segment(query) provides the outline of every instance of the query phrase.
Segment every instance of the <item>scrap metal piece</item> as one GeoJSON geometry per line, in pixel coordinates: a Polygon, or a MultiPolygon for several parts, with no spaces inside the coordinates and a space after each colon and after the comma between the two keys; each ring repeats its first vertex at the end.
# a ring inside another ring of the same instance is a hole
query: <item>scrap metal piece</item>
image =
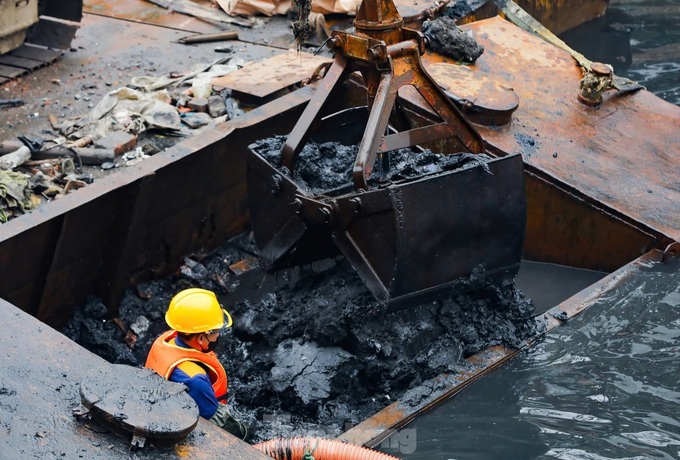
{"type": "Polygon", "coordinates": [[[254,96],[263,98],[274,94],[278,91],[299,83],[305,79],[312,77],[319,67],[332,61],[325,56],[315,56],[309,53],[284,52],[256,63],[251,64],[221,77],[217,77],[212,80],[213,85],[227,88],[254,96]]]}

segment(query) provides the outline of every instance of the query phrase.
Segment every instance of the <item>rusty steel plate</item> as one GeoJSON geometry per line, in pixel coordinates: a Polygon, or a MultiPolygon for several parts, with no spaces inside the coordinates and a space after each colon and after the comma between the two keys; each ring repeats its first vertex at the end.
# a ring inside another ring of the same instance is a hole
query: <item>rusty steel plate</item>
{"type": "Polygon", "coordinates": [[[447,93],[466,116],[474,123],[490,126],[502,126],[510,123],[513,112],[518,108],[519,100],[513,89],[487,76],[477,74],[468,67],[464,65],[428,62],[425,67],[427,71],[447,93]]]}
{"type": "Polygon", "coordinates": [[[331,62],[330,58],[322,56],[316,56],[311,53],[288,51],[246,66],[224,76],[213,79],[213,85],[220,86],[258,97],[265,97],[290,86],[312,77],[319,67],[331,62]]]}
{"type": "Polygon", "coordinates": [[[96,368],[83,379],[80,386],[80,392],[83,405],[92,415],[105,422],[132,434],[132,447],[143,447],[147,438],[179,441],[183,439],[196,427],[199,417],[198,407],[193,399],[187,394],[185,385],[168,381],[153,371],[120,364],[96,368]]]}
{"type": "Polygon", "coordinates": [[[157,25],[170,28],[199,33],[209,33],[221,30],[218,26],[187,15],[177,13],[169,9],[166,9],[147,1],[133,0],[116,0],[114,3],[109,0],[88,0],[84,6],[84,11],[88,13],[120,19],[157,25]]]}
{"type": "MultiPolygon", "coordinates": [[[[521,153],[526,164],[585,195],[592,202],[602,204],[639,224],[645,229],[680,241],[680,214],[677,210],[680,202],[680,154],[680,108],[644,90],[629,94],[618,94],[612,90],[605,93],[603,105],[598,109],[581,104],[577,98],[582,72],[570,55],[503,19],[498,17],[463,26],[486,50],[470,68],[476,77],[490,79],[513,90],[519,99],[519,108],[514,112],[511,124],[502,130],[478,127],[480,134],[496,150],[508,153],[521,153]]],[[[441,57],[428,53],[422,57],[429,65],[441,61],[441,57]]],[[[455,86],[454,79],[448,84],[455,86]]]]}

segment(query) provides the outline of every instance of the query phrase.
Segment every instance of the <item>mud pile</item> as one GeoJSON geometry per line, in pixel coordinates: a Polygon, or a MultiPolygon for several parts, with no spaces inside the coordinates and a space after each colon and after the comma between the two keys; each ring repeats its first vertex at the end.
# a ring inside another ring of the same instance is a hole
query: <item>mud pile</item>
{"type": "Polygon", "coordinates": [[[279,274],[279,281],[256,272],[254,277],[261,288],[247,286],[229,270],[229,265],[248,255],[252,245],[250,237],[246,234],[204,258],[196,256],[186,262],[176,275],[128,290],[120,308],[120,319],[135,331],[137,339],[132,349],[125,341],[125,331],[106,317],[106,309],[96,297],[89,300],[62,331],[65,335],[111,362],[142,366],[152,342],[166,327],[163,317],[170,298],[179,290],[192,286],[214,289],[235,319],[234,327],[221,338],[217,352],[229,373],[232,411],[244,420],[257,420],[259,441],[273,437],[311,434],[337,436],[349,425],[357,424],[400,397],[409,389],[441,373],[458,369],[462,359],[492,345],[519,346],[522,341],[541,332],[541,327],[533,318],[533,304],[508,280],[491,284],[476,272],[445,300],[424,304],[414,309],[388,313],[379,306],[350,266],[342,259],[335,260],[324,270],[308,268],[288,277],[279,274]],[[276,285],[280,287],[271,289],[263,285],[276,285]],[[244,296],[251,299],[235,300],[244,296]]]}
{"type": "MultiPolygon", "coordinates": [[[[302,188],[314,194],[319,194],[352,185],[352,171],[358,151],[358,145],[346,145],[335,142],[309,142],[302,149],[296,160],[294,173],[292,179],[302,188]]],[[[489,171],[487,162],[493,158],[485,154],[460,153],[445,155],[437,154],[429,150],[416,150],[405,148],[389,152],[389,167],[383,169],[380,160],[376,161],[376,166],[369,180],[369,186],[379,181],[396,181],[444,171],[459,170],[480,166],[489,171]]],[[[280,154],[286,140],[286,136],[276,136],[256,142],[249,147],[274,166],[281,169],[280,154]]]]}
{"type": "Polygon", "coordinates": [[[473,63],[484,53],[484,47],[481,45],[472,37],[471,32],[466,32],[458,27],[453,19],[447,16],[443,16],[434,20],[427,20],[423,23],[422,32],[429,40],[428,48],[432,51],[461,62],[469,63],[473,63]]]}

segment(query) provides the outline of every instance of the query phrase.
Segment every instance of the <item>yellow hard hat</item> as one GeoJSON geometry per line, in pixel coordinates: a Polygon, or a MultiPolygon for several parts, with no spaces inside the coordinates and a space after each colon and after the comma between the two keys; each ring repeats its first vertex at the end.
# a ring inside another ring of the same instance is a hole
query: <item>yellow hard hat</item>
{"type": "Polygon", "coordinates": [[[191,288],[181,291],[175,295],[171,301],[165,316],[167,324],[173,329],[179,332],[186,333],[198,333],[221,329],[232,325],[232,319],[228,312],[222,308],[215,294],[211,291],[198,288],[191,288]]]}

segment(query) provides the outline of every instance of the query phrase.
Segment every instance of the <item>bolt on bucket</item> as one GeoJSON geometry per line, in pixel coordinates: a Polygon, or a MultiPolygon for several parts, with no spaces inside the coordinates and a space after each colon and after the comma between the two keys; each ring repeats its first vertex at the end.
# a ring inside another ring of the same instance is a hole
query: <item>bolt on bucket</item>
{"type": "MultiPolygon", "coordinates": [[[[280,163],[280,151],[267,142],[251,145],[247,160],[248,174],[248,197],[253,231],[263,265],[271,272],[342,254],[346,257],[379,303],[399,308],[430,300],[468,276],[481,265],[486,276],[514,276],[519,269],[526,219],[526,204],[522,158],[519,154],[495,159],[483,154],[467,153],[440,155],[418,149],[405,149],[385,155],[375,162],[381,166],[391,163],[389,175],[378,166],[370,177],[368,190],[355,190],[351,183],[352,163],[348,165],[346,185],[322,191],[302,187],[295,179],[301,168],[297,167],[294,176],[280,163]],[[399,170],[400,159],[417,156],[421,169],[416,172],[410,163],[405,170],[399,170]],[[428,164],[426,160],[437,157],[437,161],[428,164]]],[[[345,112],[323,119],[329,128],[319,132],[343,133],[342,145],[354,145],[353,126],[365,127],[365,109],[345,112]],[[347,123],[348,115],[356,117],[355,123],[347,123]]]]}

